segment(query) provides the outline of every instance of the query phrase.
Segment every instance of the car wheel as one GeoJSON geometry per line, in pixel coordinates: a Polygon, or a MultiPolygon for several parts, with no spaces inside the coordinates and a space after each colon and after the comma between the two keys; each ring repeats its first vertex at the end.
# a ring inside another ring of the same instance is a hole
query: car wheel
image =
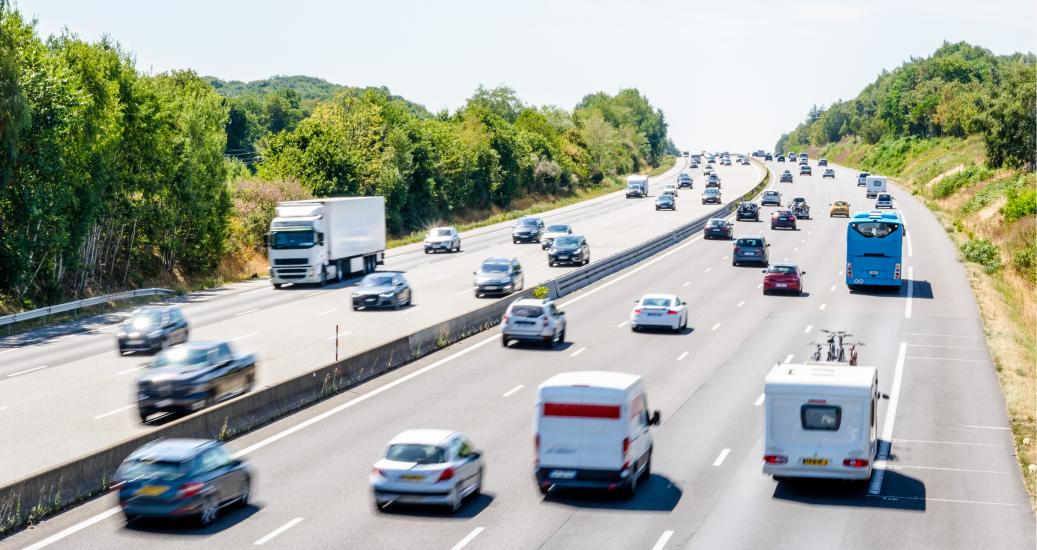
{"type": "Polygon", "coordinates": [[[542,495],[546,495],[550,492],[551,486],[549,485],[539,485],[538,487],[539,491],[542,495]]]}
{"type": "Polygon", "coordinates": [[[198,520],[199,525],[203,527],[210,525],[217,517],[219,508],[215,496],[209,496],[204,501],[202,505],[202,509],[199,515],[198,520]]]}
{"type": "Polygon", "coordinates": [[[735,261],[733,261],[732,264],[732,266],[739,266],[739,262],[735,261]]]}
{"type": "Polygon", "coordinates": [[[501,340],[502,347],[507,348],[509,343],[509,339],[506,335],[502,335],[502,342],[501,340]]]}
{"type": "Polygon", "coordinates": [[[450,509],[452,513],[456,513],[461,510],[462,504],[462,499],[459,490],[455,487],[451,494],[449,505],[450,509]]]}
{"type": "Polygon", "coordinates": [[[634,497],[636,493],[638,482],[638,477],[635,473],[635,475],[631,475],[627,486],[623,492],[623,497],[628,499],[634,497]]]}
{"type": "Polygon", "coordinates": [[[352,306],[353,311],[358,311],[359,307],[355,305],[352,306]]]}
{"type": "Polygon", "coordinates": [[[163,351],[168,350],[169,346],[169,340],[168,336],[162,338],[162,340],[159,346],[159,351],[163,351]]]}
{"type": "Polygon", "coordinates": [[[210,390],[206,395],[203,402],[203,408],[210,408],[216,404],[216,397],[214,392],[210,390]]]}
{"type": "Polygon", "coordinates": [[[139,416],[142,423],[147,423],[147,419],[150,414],[150,411],[140,410],[139,411],[139,416]]]}
{"type": "Polygon", "coordinates": [[[564,327],[560,332],[557,337],[557,344],[561,344],[565,342],[566,331],[564,327]]]}
{"type": "Polygon", "coordinates": [[[252,389],[254,385],[254,377],[250,374],[246,379],[243,388],[242,388],[244,393],[249,393],[252,389]]]}
{"type": "Polygon", "coordinates": [[[430,254],[430,249],[426,248],[425,250],[424,248],[424,252],[427,256],[427,254],[430,254]]]}
{"type": "Polygon", "coordinates": [[[280,289],[282,286],[282,284],[280,283],[273,283],[273,288],[276,289],[280,289]]]}
{"type": "Polygon", "coordinates": [[[474,295],[477,298],[481,298],[482,296],[482,294],[475,290],[474,295]]]}
{"type": "Polygon", "coordinates": [[[241,495],[236,503],[237,507],[243,508],[247,507],[250,501],[251,493],[251,483],[250,478],[246,478],[242,491],[241,495]]]}
{"type": "Polygon", "coordinates": [[[322,287],[326,286],[327,282],[327,275],[326,271],[323,267],[322,270],[321,275],[319,283],[321,287],[322,287]]]}

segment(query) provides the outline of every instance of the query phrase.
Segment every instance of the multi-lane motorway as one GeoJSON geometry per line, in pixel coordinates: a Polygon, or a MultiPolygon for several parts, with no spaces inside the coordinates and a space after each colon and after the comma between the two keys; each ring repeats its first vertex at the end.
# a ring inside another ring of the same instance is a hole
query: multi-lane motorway
{"type": "MultiPolygon", "coordinates": [[[[737,222],[736,235],[763,233],[771,240],[771,261],[796,261],[807,271],[803,296],[762,296],[760,268],[731,266],[731,242],[693,239],[559,301],[569,320],[569,343],[556,349],[501,347],[495,330],[477,336],[229,443],[255,469],[254,503],[246,509],[231,511],[207,528],[152,522],[125,524],[111,496],[97,499],[0,543],[11,547],[96,549],[205,547],[522,549],[821,548],[1034,548],[1035,523],[1013,454],[1003,402],[967,277],[942,229],[926,208],[904,192],[895,195],[909,229],[905,253],[908,280],[900,294],[849,293],[843,279],[845,220],[827,218],[827,204],[849,199],[857,210],[872,207],[849,170],[838,168],[836,181],[797,176],[793,184],[774,184],[788,198],[805,196],[815,215],[794,231],[771,231],[768,223],[737,222]],[[865,343],[860,362],[879,367],[880,389],[892,397],[879,408],[880,437],[892,441],[891,456],[881,478],[862,485],[832,482],[776,482],[761,474],[762,436],[762,378],[774,363],[805,360],[810,342],[825,328],[849,330],[865,343]],[[540,496],[532,478],[532,394],[539,383],[555,373],[581,369],[626,371],[643,375],[651,408],[662,410],[663,423],[656,431],[653,476],[630,501],[571,494],[540,496]],[[455,515],[433,510],[374,511],[366,486],[369,469],[393,434],[416,426],[463,430],[483,452],[487,465],[484,492],[455,515]],[[625,325],[632,300],[652,291],[676,293],[690,303],[689,329],[680,334],[634,333],[625,325]]],[[[622,207],[597,220],[605,230],[623,234],[645,217],[623,219],[622,207]]],[[[263,307],[256,293],[239,299],[263,307]]],[[[283,304],[284,314],[296,314],[297,304],[283,304]]],[[[697,198],[681,196],[681,207],[697,198]]]]}

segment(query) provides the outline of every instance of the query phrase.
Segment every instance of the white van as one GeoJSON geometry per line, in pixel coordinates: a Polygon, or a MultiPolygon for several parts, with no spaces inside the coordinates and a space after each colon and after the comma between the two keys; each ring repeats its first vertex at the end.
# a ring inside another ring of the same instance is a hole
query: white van
{"type": "Polygon", "coordinates": [[[865,182],[866,187],[867,199],[876,198],[878,194],[887,192],[887,178],[883,176],[876,176],[868,175],[865,182]]]}
{"type": "Polygon", "coordinates": [[[774,366],[765,379],[765,440],[763,472],[776,478],[799,477],[863,480],[870,478],[877,446],[876,417],[877,400],[883,397],[877,390],[877,372],[876,367],[778,364],[774,366]]]}
{"type": "Polygon", "coordinates": [[[537,392],[534,428],[535,452],[535,477],[541,493],[546,494],[554,487],[617,490],[628,496],[633,495],[640,480],[647,480],[650,473],[653,439],[649,427],[660,423],[660,411],[649,414],[643,385],[640,376],[624,373],[596,371],[577,371],[555,375],[540,385],[537,392]]]}

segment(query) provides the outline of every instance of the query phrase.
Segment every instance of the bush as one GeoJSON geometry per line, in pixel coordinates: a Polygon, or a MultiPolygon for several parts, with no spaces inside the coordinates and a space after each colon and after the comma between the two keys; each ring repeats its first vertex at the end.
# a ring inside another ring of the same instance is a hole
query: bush
{"type": "Polygon", "coordinates": [[[1012,252],[1012,258],[1013,266],[1019,273],[1032,279],[1037,278],[1037,271],[1034,270],[1037,265],[1037,243],[1032,240],[1026,245],[1012,252]]]}
{"type": "Polygon", "coordinates": [[[932,192],[933,197],[939,199],[949,197],[960,189],[974,183],[988,179],[993,176],[993,172],[982,166],[969,166],[961,171],[943,178],[933,187],[932,192]]]}
{"type": "Polygon", "coordinates": [[[1005,222],[1011,223],[1021,218],[1037,214],[1037,190],[1031,187],[1018,192],[1014,191],[1009,194],[1008,202],[1000,209],[1005,222]]]}
{"type": "Polygon", "coordinates": [[[972,239],[962,244],[960,248],[963,255],[967,261],[982,265],[984,269],[987,273],[992,273],[1000,269],[1002,263],[1000,253],[996,245],[985,239],[972,239]]]}

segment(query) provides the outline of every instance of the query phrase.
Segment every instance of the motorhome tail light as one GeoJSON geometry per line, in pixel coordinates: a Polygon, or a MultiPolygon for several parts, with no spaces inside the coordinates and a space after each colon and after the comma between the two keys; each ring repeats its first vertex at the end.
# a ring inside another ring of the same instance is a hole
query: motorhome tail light
{"type": "Polygon", "coordinates": [[[764,455],[764,461],[769,464],[786,464],[788,461],[788,457],[783,455],[764,455]]]}
{"type": "Polygon", "coordinates": [[[190,482],[181,485],[177,491],[176,498],[186,498],[194,496],[200,493],[204,489],[204,484],[200,482],[190,482]]]}
{"type": "Polygon", "coordinates": [[[444,481],[452,479],[454,476],[454,470],[452,467],[448,467],[443,470],[437,479],[437,481],[444,481]]]}
{"type": "Polygon", "coordinates": [[[894,272],[894,277],[892,278],[899,280],[901,277],[901,264],[896,262],[894,272]]]}
{"type": "Polygon", "coordinates": [[[855,458],[848,458],[843,461],[843,465],[847,467],[858,468],[863,468],[868,466],[869,461],[865,459],[855,458]]]}
{"type": "Polygon", "coordinates": [[[846,267],[846,277],[848,278],[852,278],[853,276],[853,264],[849,262],[847,262],[846,267]]]}

